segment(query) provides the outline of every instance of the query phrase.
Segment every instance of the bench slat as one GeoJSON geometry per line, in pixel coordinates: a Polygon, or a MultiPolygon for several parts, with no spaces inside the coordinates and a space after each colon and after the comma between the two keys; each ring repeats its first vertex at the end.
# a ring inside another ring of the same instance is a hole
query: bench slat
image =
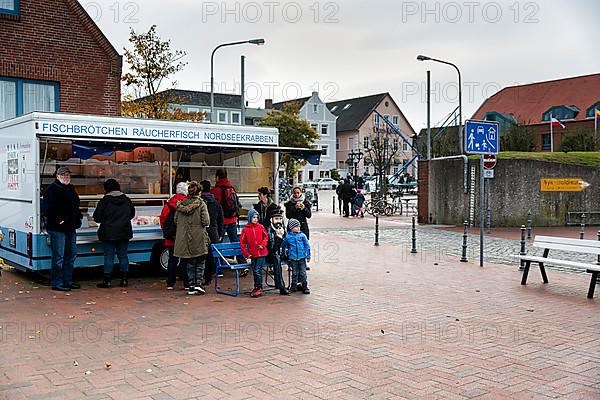
{"type": "Polygon", "coordinates": [[[596,240],[587,240],[566,238],[546,236],[541,236],[537,235],[534,240],[533,247],[575,252],[600,255],[600,241],[596,240]]]}
{"type": "Polygon", "coordinates": [[[600,265],[597,265],[589,263],[584,263],[572,261],[547,258],[539,256],[535,256],[519,255],[518,257],[522,260],[527,260],[535,262],[541,262],[547,264],[558,266],[559,265],[579,268],[600,271],[600,265]]]}

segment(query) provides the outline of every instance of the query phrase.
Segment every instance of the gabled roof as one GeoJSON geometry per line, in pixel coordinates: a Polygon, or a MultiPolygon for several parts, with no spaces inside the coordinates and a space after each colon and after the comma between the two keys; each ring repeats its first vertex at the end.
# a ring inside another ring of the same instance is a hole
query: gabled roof
{"type": "Polygon", "coordinates": [[[273,103],[273,109],[278,110],[282,110],[282,109],[285,104],[292,103],[297,103],[299,109],[303,107],[303,105],[312,97],[311,96],[307,97],[284,101],[283,102],[273,103]]]}
{"type": "Polygon", "coordinates": [[[90,34],[99,44],[106,54],[113,57],[121,57],[121,56],[107,38],[87,12],[86,12],[84,7],[80,4],[78,0],[62,0],[73,12],[81,21],[83,25],[90,34]]]}
{"type": "Polygon", "coordinates": [[[494,111],[504,114],[513,114],[517,121],[522,124],[536,124],[542,122],[542,114],[554,106],[574,106],[581,110],[574,120],[582,120],[586,118],[586,110],[600,100],[600,74],[587,75],[529,84],[506,87],[486,100],[473,115],[473,119],[484,119],[486,112],[494,111]]]}
{"type": "Polygon", "coordinates": [[[355,130],[359,129],[366,119],[369,118],[373,111],[384,98],[389,95],[387,92],[378,94],[332,102],[326,103],[327,107],[334,115],[338,117],[336,123],[336,128],[337,132],[355,130]],[[348,103],[351,105],[347,107],[348,103]]]}
{"type": "MultiPolygon", "coordinates": [[[[193,91],[176,89],[169,89],[155,94],[170,103],[193,106],[210,107],[210,92],[193,91]]],[[[214,99],[215,107],[241,109],[241,95],[214,93],[214,99]]],[[[151,97],[150,95],[136,100],[142,101],[151,97]]]]}

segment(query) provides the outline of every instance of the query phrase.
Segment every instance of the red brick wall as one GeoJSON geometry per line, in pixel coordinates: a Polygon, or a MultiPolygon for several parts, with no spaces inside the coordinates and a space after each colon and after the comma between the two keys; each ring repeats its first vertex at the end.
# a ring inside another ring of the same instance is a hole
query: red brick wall
{"type": "Polygon", "coordinates": [[[429,224],[429,211],[428,207],[429,191],[429,164],[428,160],[418,161],[418,223],[423,224],[429,224]]]}
{"type": "Polygon", "coordinates": [[[118,115],[120,111],[120,98],[121,58],[76,0],[20,0],[20,13],[19,17],[0,15],[0,76],[28,79],[51,81],[60,83],[60,112],[68,112],[107,115],[118,115]]]}

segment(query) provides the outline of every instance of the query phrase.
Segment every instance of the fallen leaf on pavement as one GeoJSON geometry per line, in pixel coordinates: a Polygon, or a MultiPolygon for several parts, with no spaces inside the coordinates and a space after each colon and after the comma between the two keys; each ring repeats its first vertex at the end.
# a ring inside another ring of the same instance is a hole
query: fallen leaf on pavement
{"type": "Polygon", "coordinates": [[[77,367],[78,366],[79,366],[78,362],[76,360],[73,362],[73,366],[77,367]]]}
{"type": "Polygon", "coordinates": [[[113,365],[109,362],[105,362],[105,366],[104,364],[105,369],[110,369],[112,366],[113,365]]]}

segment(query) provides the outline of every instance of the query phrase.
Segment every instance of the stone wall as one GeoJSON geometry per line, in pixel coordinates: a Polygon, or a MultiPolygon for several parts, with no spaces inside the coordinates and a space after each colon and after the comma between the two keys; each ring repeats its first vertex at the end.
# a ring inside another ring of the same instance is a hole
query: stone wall
{"type": "MultiPolygon", "coordinates": [[[[560,226],[565,224],[565,215],[567,211],[576,212],[600,211],[600,168],[532,160],[509,160],[499,159],[495,169],[495,178],[486,180],[486,190],[488,194],[492,226],[519,226],[526,223],[528,210],[532,211],[533,226],[560,226]],[[582,192],[541,192],[541,178],[580,178],[592,185],[582,192]]],[[[463,161],[459,159],[433,160],[429,162],[428,197],[428,210],[432,223],[460,225],[464,221],[469,219],[469,194],[463,192],[463,161]]],[[[479,218],[479,160],[469,160],[468,177],[469,193],[472,189],[472,167],[475,167],[475,194],[474,223],[478,226],[479,218]]]]}

